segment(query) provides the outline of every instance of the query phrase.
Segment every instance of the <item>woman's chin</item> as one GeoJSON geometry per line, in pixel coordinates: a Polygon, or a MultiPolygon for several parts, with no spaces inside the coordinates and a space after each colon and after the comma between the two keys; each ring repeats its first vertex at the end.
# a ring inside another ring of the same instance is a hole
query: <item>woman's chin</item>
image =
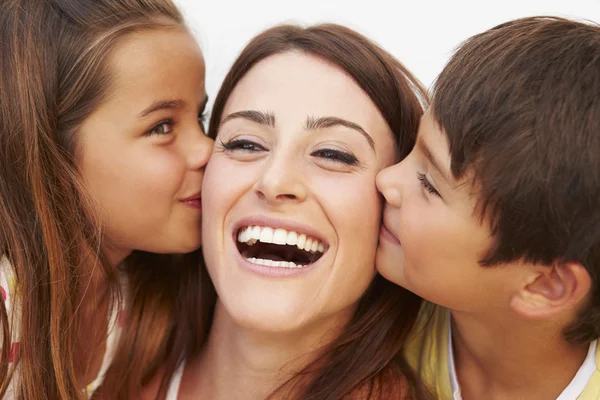
{"type": "Polygon", "coordinates": [[[246,304],[235,307],[225,307],[225,310],[229,316],[230,320],[238,327],[252,331],[268,333],[272,334],[293,332],[301,329],[305,323],[305,319],[299,315],[300,307],[289,306],[284,306],[281,304],[274,304],[271,302],[254,302],[254,306],[250,307],[246,304]]]}

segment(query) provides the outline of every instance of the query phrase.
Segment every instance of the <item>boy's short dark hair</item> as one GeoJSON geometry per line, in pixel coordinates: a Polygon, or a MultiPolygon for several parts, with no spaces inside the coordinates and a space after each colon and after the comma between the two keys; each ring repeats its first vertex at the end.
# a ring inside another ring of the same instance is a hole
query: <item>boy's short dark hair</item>
{"type": "Polygon", "coordinates": [[[448,137],[451,160],[451,171],[455,178],[473,177],[480,217],[489,216],[494,243],[481,261],[481,265],[494,265],[523,259],[529,262],[548,264],[571,261],[581,263],[589,272],[593,283],[588,303],[575,323],[565,330],[565,337],[572,342],[586,343],[600,337],[600,292],[598,288],[598,276],[600,272],[600,28],[597,24],[579,22],[555,17],[531,17],[505,23],[469,39],[460,46],[436,81],[432,107],[434,117],[448,137]]]}

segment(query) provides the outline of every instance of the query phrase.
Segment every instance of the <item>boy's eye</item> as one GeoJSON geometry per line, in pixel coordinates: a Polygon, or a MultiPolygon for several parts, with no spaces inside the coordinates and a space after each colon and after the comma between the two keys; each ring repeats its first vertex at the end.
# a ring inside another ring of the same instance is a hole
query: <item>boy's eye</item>
{"type": "Polygon", "coordinates": [[[420,182],[422,187],[430,193],[439,197],[441,197],[439,193],[435,188],[428,180],[425,174],[417,172],[417,177],[420,182]]]}
{"type": "Polygon", "coordinates": [[[147,135],[162,135],[171,133],[173,130],[173,122],[169,120],[165,121],[163,121],[159,123],[150,129],[147,133],[147,135]]]}
{"type": "Polygon", "coordinates": [[[330,149],[321,149],[311,153],[311,156],[322,158],[330,161],[343,163],[349,165],[358,165],[358,159],[353,155],[349,153],[338,150],[330,149]]]}
{"type": "Polygon", "coordinates": [[[234,139],[226,143],[221,141],[221,146],[227,151],[255,152],[266,151],[266,149],[261,145],[257,143],[247,139],[234,139]]]}

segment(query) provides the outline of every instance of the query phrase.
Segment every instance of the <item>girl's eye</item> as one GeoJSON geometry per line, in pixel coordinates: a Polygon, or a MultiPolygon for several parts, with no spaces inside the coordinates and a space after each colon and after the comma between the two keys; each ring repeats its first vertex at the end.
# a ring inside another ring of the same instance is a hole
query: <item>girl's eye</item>
{"type": "Polygon", "coordinates": [[[169,134],[173,132],[173,122],[170,120],[166,120],[168,121],[163,121],[159,123],[152,128],[147,132],[147,135],[160,135],[169,134]]]}
{"type": "Polygon", "coordinates": [[[236,151],[251,152],[255,152],[266,151],[266,149],[261,145],[255,142],[245,139],[234,139],[226,143],[221,141],[221,146],[227,151],[236,151]]]}
{"type": "Polygon", "coordinates": [[[417,176],[419,181],[420,181],[422,187],[430,193],[439,197],[441,197],[439,193],[435,188],[428,180],[425,174],[417,172],[417,176]]]}
{"type": "Polygon", "coordinates": [[[323,158],[330,161],[342,163],[353,166],[358,164],[358,159],[353,155],[349,153],[337,150],[329,149],[322,149],[314,152],[311,155],[315,157],[323,158]]]}
{"type": "Polygon", "coordinates": [[[203,132],[206,132],[206,123],[207,117],[206,112],[203,111],[198,117],[198,121],[200,125],[203,132]]]}

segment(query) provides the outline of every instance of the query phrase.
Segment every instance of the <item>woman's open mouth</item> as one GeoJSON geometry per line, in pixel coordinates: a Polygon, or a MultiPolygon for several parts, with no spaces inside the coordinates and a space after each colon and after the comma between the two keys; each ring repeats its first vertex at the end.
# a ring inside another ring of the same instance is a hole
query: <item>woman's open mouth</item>
{"type": "Polygon", "coordinates": [[[236,242],[238,250],[244,259],[253,264],[276,268],[304,268],[319,260],[326,250],[327,244],[318,239],[305,234],[280,228],[260,226],[243,226],[236,233],[236,242]]]}

